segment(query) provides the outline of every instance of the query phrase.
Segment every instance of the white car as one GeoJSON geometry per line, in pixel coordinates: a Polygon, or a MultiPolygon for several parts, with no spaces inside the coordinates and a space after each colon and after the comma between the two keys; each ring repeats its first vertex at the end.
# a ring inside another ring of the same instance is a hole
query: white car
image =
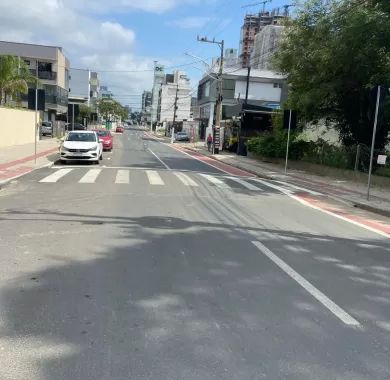
{"type": "Polygon", "coordinates": [[[90,161],[94,162],[99,163],[99,160],[102,160],[103,145],[98,136],[96,132],[92,131],[70,131],[66,136],[62,143],[60,147],[60,158],[61,162],[78,161],[90,161]]]}

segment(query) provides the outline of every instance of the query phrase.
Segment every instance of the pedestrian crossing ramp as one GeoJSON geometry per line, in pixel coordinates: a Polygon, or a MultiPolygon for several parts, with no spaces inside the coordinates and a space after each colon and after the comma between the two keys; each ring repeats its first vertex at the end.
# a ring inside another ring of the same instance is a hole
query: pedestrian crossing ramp
{"type": "Polygon", "coordinates": [[[195,189],[205,185],[208,185],[223,190],[239,190],[252,193],[261,193],[265,191],[272,192],[292,193],[302,191],[315,195],[319,195],[319,193],[280,181],[275,182],[258,179],[205,173],[189,172],[168,170],[170,171],[144,170],[96,168],[86,170],[77,168],[60,168],[55,170],[38,181],[42,184],[50,184],[61,183],[72,184],[76,183],[81,184],[97,184],[101,183],[119,185],[132,185],[142,181],[151,186],[156,187],[181,185],[182,186],[195,189]]]}

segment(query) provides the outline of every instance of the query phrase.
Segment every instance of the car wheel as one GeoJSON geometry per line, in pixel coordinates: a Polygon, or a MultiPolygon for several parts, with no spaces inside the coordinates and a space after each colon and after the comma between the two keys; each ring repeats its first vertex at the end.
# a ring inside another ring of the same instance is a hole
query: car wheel
{"type": "Polygon", "coordinates": [[[103,160],[103,155],[101,154],[99,158],[99,160],[103,160]]]}

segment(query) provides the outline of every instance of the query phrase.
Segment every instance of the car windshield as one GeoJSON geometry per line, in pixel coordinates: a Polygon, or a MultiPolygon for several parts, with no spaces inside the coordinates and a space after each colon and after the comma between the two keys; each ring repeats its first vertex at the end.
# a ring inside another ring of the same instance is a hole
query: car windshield
{"type": "Polygon", "coordinates": [[[66,141],[71,141],[90,142],[96,142],[96,135],[93,133],[69,133],[68,137],[67,137],[66,141]]]}
{"type": "Polygon", "coordinates": [[[178,135],[181,136],[185,136],[188,134],[185,132],[178,132],[178,135]]]}
{"type": "Polygon", "coordinates": [[[110,132],[106,131],[96,131],[97,135],[100,137],[105,137],[110,135],[110,132]]]}

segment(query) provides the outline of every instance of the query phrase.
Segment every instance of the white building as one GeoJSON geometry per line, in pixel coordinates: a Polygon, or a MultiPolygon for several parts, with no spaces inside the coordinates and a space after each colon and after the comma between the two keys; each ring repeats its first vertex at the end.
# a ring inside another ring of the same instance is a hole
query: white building
{"type": "Polygon", "coordinates": [[[91,105],[95,103],[98,97],[99,83],[97,73],[92,72],[87,69],[80,69],[70,68],[69,85],[69,99],[76,103],[85,103],[91,105]]]}
{"type": "Polygon", "coordinates": [[[160,123],[173,123],[175,112],[175,100],[177,95],[176,108],[176,114],[175,121],[177,122],[190,119],[191,109],[191,98],[190,91],[191,93],[190,83],[185,72],[177,70],[172,74],[168,74],[164,83],[160,86],[158,110],[157,118],[160,123]]]}
{"type": "Polygon", "coordinates": [[[159,100],[159,92],[161,88],[161,85],[165,82],[164,66],[156,64],[155,62],[154,71],[154,78],[152,91],[152,95],[151,114],[152,123],[155,123],[157,120],[157,116],[159,100]]]}

